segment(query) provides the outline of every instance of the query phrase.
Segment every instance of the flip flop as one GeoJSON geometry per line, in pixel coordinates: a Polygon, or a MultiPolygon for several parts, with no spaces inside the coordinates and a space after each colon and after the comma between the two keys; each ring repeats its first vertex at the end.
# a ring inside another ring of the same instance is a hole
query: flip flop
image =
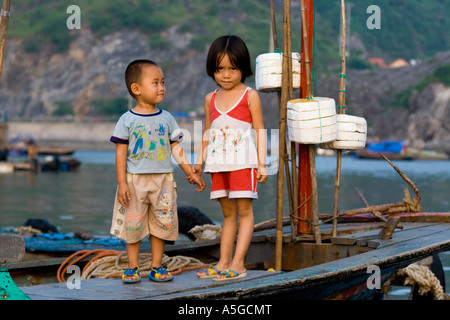
{"type": "Polygon", "coordinates": [[[123,283],[136,283],[141,281],[141,276],[138,267],[136,267],[132,269],[127,269],[123,271],[122,280],[123,283]],[[124,278],[128,276],[132,276],[135,278],[133,279],[126,279],[124,278]]]}
{"type": "Polygon", "coordinates": [[[151,272],[148,274],[148,278],[153,281],[160,282],[165,282],[173,280],[173,276],[172,275],[166,268],[162,267],[157,267],[159,268],[152,268],[151,272]],[[170,277],[162,279],[160,279],[161,274],[162,275],[170,275],[170,277]]]}
{"type": "Polygon", "coordinates": [[[219,273],[219,275],[224,275],[227,277],[223,278],[216,278],[212,280],[215,281],[227,281],[239,279],[247,277],[247,273],[245,272],[244,272],[240,274],[238,272],[231,270],[227,270],[219,273]]]}
{"type": "Polygon", "coordinates": [[[198,278],[213,278],[218,276],[216,275],[219,275],[221,271],[219,271],[216,267],[211,265],[209,268],[202,272],[206,273],[205,274],[204,276],[198,276],[198,278]]]}

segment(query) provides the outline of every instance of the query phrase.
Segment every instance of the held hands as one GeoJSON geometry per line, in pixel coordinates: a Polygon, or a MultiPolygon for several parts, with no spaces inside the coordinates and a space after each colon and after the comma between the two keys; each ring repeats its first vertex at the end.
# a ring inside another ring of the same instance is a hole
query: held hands
{"type": "Polygon", "coordinates": [[[257,174],[257,182],[261,183],[265,183],[267,181],[268,177],[267,171],[264,164],[260,164],[258,165],[257,174]]]}
{"type": "Polygon", "coordinates": [[[206,184],[202,177],[200,177],[201,172],[201,168],[199,174],[195,173],[198,171],[194,171],[194,168],[192,168],[192,174],[190,175],[186,175],[186,177],[187,181],[191,184],[196,184],[197,186],[196,190],[199,192],[204,190],[206,186],[206,184]]]}

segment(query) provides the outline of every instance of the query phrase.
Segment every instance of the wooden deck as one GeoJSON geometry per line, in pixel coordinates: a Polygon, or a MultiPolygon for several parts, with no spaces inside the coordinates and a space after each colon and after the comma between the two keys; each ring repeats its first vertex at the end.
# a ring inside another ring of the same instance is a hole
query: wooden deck
{"type": "MultiPolygon", "coordinates": [[[[381,240],[376,237],[380,230],[374,224],[364,224],[352,229],[347,225],[348,229],[335,238],[330,237],[328,243],[321,244],[288,242],[289,235],[286,235],[283,251],[283,261],[287,261],[285,272],[249,270],[247,278],[224,282],[216,282],[211,279],[197,279],[195,270],[185,271],[175,277],[174,282],[156,283],[144,278],[137,284],[123,284],[120,279],[95,279],[81,280],[80,289],[69,289],[66,283],[43,284],[35,286],[20,287],[32,300],[81,300],[161,300],[184,299],[202,300],[207,299],[252,299],[269,298],[324,299],[332,297],[342,297],[343,292],[354,292],[370,275],[367,271],[368,266],[375,265],[381,269],[382,282],[387,280],[397,268],[401,268],[439,252],[450,250],[450,223],[401,223],[403,230],[396,230],[390,240],[381,240]],[[290,265],[307,265],[296,269],[289,269],[290,265]],[[311,265],[311,260],[316,261],[315,265],[311,265]],[[322,257],[311,257],[315,255],[322,257]]],[[[262,265],[266,269],[273,266],[273,233],[266,230],[255,234],[247,259],[247,263],[255,263],[265,259],[262,265]]],[[[209,247],[207,243],[217,247],[217,241],[207,241],[199,246],[209,247]]],[[[326,236],[328,226],[322,229],[326,236]]],[[[211,251],[217,254],[217,248],[211,251]]]]}
{"type": "Polygon", "coordinates": [[[97,278],[95,279],[81,280],[79,289],[69,289],[66,283],[60,283],[26,287],[21,288],[23,292],[29,296],[32,300],[143,300],[159,300],[170,294],[188,294],[193,291],[213,289],[217,287],[225,287],[230,284],[234,284],[275,275],[280,273],[273,271],[263,271],[249,270],[246,278],[223,282],[217,282],[210,279],[198,279],[196,275],[197,270],[185,271],[175,276],[174,280],[169,282],[159,283],[143,278],[140,283],[132,284],[123,284],[120,278],[104,279],[97,278]]]}

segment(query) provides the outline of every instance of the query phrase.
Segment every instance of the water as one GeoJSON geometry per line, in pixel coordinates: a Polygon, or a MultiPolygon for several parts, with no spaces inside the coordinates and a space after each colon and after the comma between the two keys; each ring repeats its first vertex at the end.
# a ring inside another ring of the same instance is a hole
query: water
{"type": "MultiPolygon", "coordinates": [[[[115,156],[114,151],[82,151],[78,151],[73,155],[83,163],[77,172],[46,172],[35,174],[27,172],[18,172],[0,175],[0,228],[21,226],[29,218],[39,218],[46,219],[52,224],[58,227],[60,232],[70,232],[79,231],[92,233],[96,235],[108,235],[112,216],[112,210],[116,187],[115,156]]],[[[380,160],[365,160],[348,157],[343,157],[342,162],[340,201],[340,210],[359,208],[364,206],[355,192],[355,188],[359,189],[370,205],[374,205],[402,201],[404,188],[409,187],[387,162],[380,160]]],[[[423,211],[449,211],[450,201],[448,194],[450,187],[450,161],[398,161],[394,162],[417,186],[421,192],[423,211]]],[[[220,223],[222,218],[219,202],[209,200],[209,191],[198,192],[185,180],[183,172],[175,165],[175,176],[178,186],[178,206],[189,205],[197,207],[214,221],[220,223]]],[[[320,213],[329,213],[333,212],[336,157],[317,157],[316,162],[320,213]]],[[[258,186],[259,200],[254,201],[255,223],[275,218],[276,209],[277,175],[270,175],[266,184],[258,186]]],[[[444,253],[440,255],[446,269],[447,283],[449,283],[450,254],[444,253]]],[[[400,287],[398,297],[405,298],[404,287],[400,287]]],[[[287,199],[285,194],[284,214],[286,217],[288,208],[287,199]]],[[[209,183],[208,175],[204,175],[205,181],[209,183]]],[[[415,193],[409,188],[412,198],[415,193]]]]}

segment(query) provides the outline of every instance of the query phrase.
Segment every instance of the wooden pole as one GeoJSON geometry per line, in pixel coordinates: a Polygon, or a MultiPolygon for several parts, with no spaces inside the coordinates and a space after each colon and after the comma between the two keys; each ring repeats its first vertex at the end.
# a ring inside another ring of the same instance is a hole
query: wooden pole
{"type": "Polygon", "coordinates": [[[1,77],[3,63],[4,49],[6,40],[8,23],[9,22],[10,4],[10,0],[4,0],[3,2],[3,6],[1,10],[0,23],[0,75],[1,77]]]}
{"type": "MultiPolygon", "coordinates": [[[[342,71],[340,77],[339,104],[339,114],[345,114],[345,87],[346,65],[346,27],[345,4],[345,0],[341,0],[341,17],[342,39],[341,47],[342,65],[342,71]]],[[[342,150],[338,149],[337,152],[337,158],[336,173],[335,184],[334,207],[334,217],[332,231],[332,237],[337,236],[337,226],[338,210],[340,187],[341,164],[342,154],[342,150]]]]}
{"type": "MultiPolygon", "coordinates": [[[[276,235],[275,269],[278,271],[282,271],[282,255],[283,233],[283,195],[284,163],[286,152],[286,142],[285,138],[286,134],[286,123],[287,105],[289,80],[288,75],[289,67],[287,62],[289,59],[284,58],[282,66],[282,83],[280,109],[279,132],[279,162],[277,186],[277,209],[276,216],[277,220],[276,235]]],[[[290,21],[290,0],[284,0],[284,6],[283,29],[284,33],[283,40],[283,55],[289,49],[288,44],[288,36],[290,21]]]]}
{"type": "MultiPolygon", "coordinates": [[[[312,195],[311,184],[311,173],[310,166],[309,149],[308,145],[302,144],[298,144],[298,203],[303,205],[299,208],[298,213],[299,221],[297,227],[297,232],[300,234],[310,234],[312,231],[312,225],[308,222],[311,218],[311,202],[310,200],[312,195]]],[[[305,0],[306,8],[306,31],[309,35],[308,40],[308,55],[312,57],[313,37],[312,38],[314,27],[313,21],[314,9],[314,0],[305,0]]],[[[307,98],[307,86],[305,85],[307,81],[307,68],[311,71],[312,65],[306,65],[305,51],[306,51],[304,43],[302,40],[301,51],[301,77],[300,98],[307,98]]],[[[303,23],[302,26],[302,35],[304,34],[305,28],[303,23]]]]}
{"type": "MultiPolygon", "coordinates": [[[[310,168],[311,184],[311,213],[313,221],[314,231],[316,243],[321,243],[321,238],[319,226],[318,211],[317,179],[316,178],[315,155],[315,149],[314,145],[308,145],[309,157],[310,168]]],[[[306,14],[305,0],[301,0],[301,5],[303,33],[303,41],[305,57],[306,73],[306,98],[312,99],[313,95],[312,92],[311,65],[309,48],[307,27],[306,14]]]]}
{"type": "Polygon", "coordinates": [[[278,42],[276,25],[276,21],[274,5],[274,0],[270,0],[271,19],[272,33],[273,40],[273,44],[275,49],[278,49],[278,42]]]}

